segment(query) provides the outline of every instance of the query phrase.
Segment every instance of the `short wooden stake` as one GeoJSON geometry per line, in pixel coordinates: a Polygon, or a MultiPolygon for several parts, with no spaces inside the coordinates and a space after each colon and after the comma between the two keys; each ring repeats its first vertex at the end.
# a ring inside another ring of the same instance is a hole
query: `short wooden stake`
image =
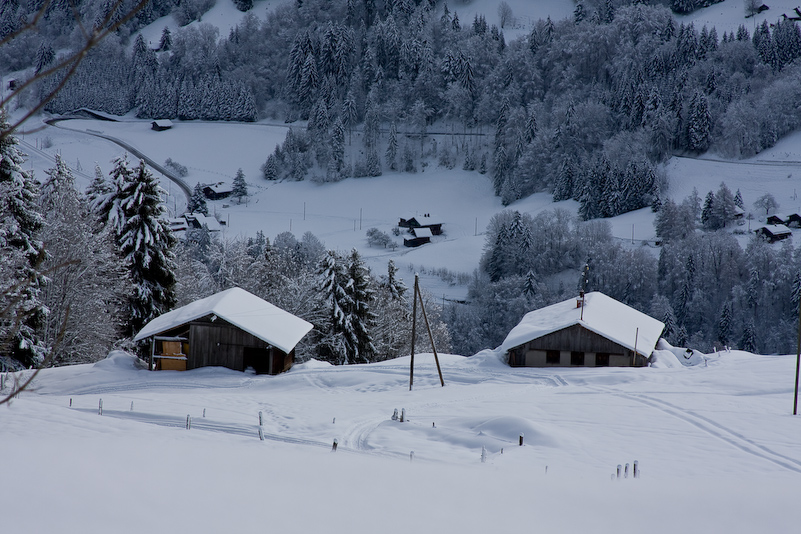
{"type": "Polygon", "coordinates": [[[519,446],[523,446],[524,442],[524,434],[522,433],[520,433],[519,438],[519,446]]]}
{"type": "Polygon", "coordinates": [[[336,452],[337,450],[338,444],[338,440],[334,438],[331,452],[336,452]]]}
{"type": "Polygon", "coordinates": [[[99,401],[99,405],[98,412],[99,415],[102,415],[102,397],[99,401]]]}
{"type": "Polygon", "coordinates": [[[432,428],[436,428],[435,422],[432,422],[432,428]]]}
{"type": "Polygon", "coordinates": [[[414,460],[414,451],[411,451],[410,454],[410,462],[413,462],[414,460]]]}
{"type": "Polygon", "coordinates": [[[625,464],[624,473],[624,478],[628,478],[629,474],[629,464],[627,463],[625,464]]]}
{"type": "Polygon", "coordinates": [[[259,425],[260,427],[263,426],[263,416],[262,411],[259,411],[258,414],[259,421],[259,425]]]}
{"type": "Polygon", "coordinates": [[[73,400],[71,397],[69,401],[69,406],[72,407],[73,400]]]}
{"type": "Polygon", "coordinates": [[[206,409],[204,408],[202,413],[202,417],[205,418],[206,416],[206,409]]]}
{"type": "Polygon", "coordinates": [[[131,404],[130,411],[133,411],[134,409],[134,401],[132,401],[131,404]]]}
{"type": "Polygon", "coordinates": [[[391,420],[396,421],[399,419],[397,407],[395,410],[394,408],[393,416],[392,414],[391,420]]]}
{"type": "Polygon", "coordinates": [[[639,478],[639,471],[638,462],[636,459],[633,463],[633,478],[639,478]]]}
{"type": "Polygon", "coordinates": [[[616,475],[617,479],[620,479],[621,475],[622,466],[619,463],[617,466],[616,475]]]}
{"type": "Polygon", "coordinates": [[[547,476],[548,471],[548,467],[546,464],[545,469],[545,473],[547,476]]]}
{"type": "Polygon", "coordinates": [[[333,424],[337,423],[336,422],[336,418],[334,416],[332,423],[333,424]]]}
{"type": "Polygon", "coordinates": [[[401,412],[400,421],[401,422],[405,422],[406,419],[405,408],[402,408],[401,412]]]}
{"type": "Polygon", "coordinates": [[[487,458],[486,450],[484,446],[482,446],[481,455],[481,462],[484,463],[486,462],[486,456],[487,458]]]}
{"type": "Polygon", "coordinates": [[[189,430],[191,429],[191,416],[189,415],[187,415],[186,422],[186,429],[189,430]]]}
{"type": "Polygon", "coordinates": [[[259,438],[262,442],[264,440],[263,427],[259,426],[258,430],[259,438]]]}

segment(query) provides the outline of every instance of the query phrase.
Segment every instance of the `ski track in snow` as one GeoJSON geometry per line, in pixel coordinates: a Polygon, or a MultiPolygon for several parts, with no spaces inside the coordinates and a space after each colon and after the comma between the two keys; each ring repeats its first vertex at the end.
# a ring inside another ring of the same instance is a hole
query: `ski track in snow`
{"type": "Polygon", "coordinates": [[[677,418],[718,439],[744,452],[763,459],[790,471],[801,474],[801,461],[776,452],[765,446],[756,443],[742,434],[723,425],[707,417],[688,409],[682,408],[667,401],[641,394],[625,393],[608,388],[597,386],[593,386],[589,388],[604,394],[611,394],[618,397],[635,401],[677,418]]]}

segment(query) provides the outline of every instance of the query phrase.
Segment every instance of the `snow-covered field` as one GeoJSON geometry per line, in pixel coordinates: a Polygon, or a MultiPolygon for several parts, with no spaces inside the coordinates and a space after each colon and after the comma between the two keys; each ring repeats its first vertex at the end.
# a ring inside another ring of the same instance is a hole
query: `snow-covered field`
{"type": "Polygon", "coordinates": [[[797,533],[797,490],[801,476],[801,419],[792,417],[794,356],[759,356],[738,352],[708,355],[708,366],[628,369],[510,369],[489,351],[472,357],[441,355],[445,387],[440,387],[432,355],[416,356],[414,390],[408,391],[409,359],[340,368],[312,361],[276,377],[251,375],[219,368],[152,373],[135,367],[131,358],[119,352],[96,364],[44,370],[33,388],[0,410],[2,532],[174,532],[271,531],[287,533],[328,532],[660,532],[797,533]],[[642,477],[611,480],[617,466],[637,461],[642,477]],[[408,422],[390,420],[394,409],[405,409],[408,422]],[[263,415],[264,442],[258,439],[259,412],[263,415]]]}

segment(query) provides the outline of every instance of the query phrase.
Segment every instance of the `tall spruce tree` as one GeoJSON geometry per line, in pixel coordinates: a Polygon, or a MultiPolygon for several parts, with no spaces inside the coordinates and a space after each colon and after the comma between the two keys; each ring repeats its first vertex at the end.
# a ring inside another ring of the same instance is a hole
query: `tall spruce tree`
{"type": "Polygon", "coordinates": [[[240,167],[239,167],[233,180],[232,189],[232,196],[238,199],[238,202],[241,203],[243,197],[247,197],[248,193],[247,185],[243,171],[240,167]]]}
{"type": "MultiPolygon", "coordinates": [[[[22,169],[23,155],[18,149],[18,139],[10,134],[0,138],[0,354],[7,354],[13,360],[5,363],[15,367],[39,365],[48,352],[37,332],[45,320],[47,311],[42,302],[41,293],[47,281],[38,268],[46,255],[39,233],[43,225],[43,219],[37,204],[38,189],[32,175],[22,169]]],[[[8,132],[9,126],[4,109],[0,111],[0,132],[8,132]]],[[[4,358],[0,357],[0,364],[4,358]]]]}
{"type": "Polygon", "coordinates": [[[115,201],[121,208],[122,220],[118,226],[117,241],[122,256],[128,268],[133,286],[129,302],[129,320],[126,333],[132,335],[139,331],[145,324],[157,316],[170,310],[176,304],[175,287],[175,263],[172,249],[175,244],[175,239],[163,217],[165,211],[162,202],[163,190],[159,187],[157,179],[146,169],[143,161],[137,167],[129,172],[129,179],[122,182],[115,201]]]}

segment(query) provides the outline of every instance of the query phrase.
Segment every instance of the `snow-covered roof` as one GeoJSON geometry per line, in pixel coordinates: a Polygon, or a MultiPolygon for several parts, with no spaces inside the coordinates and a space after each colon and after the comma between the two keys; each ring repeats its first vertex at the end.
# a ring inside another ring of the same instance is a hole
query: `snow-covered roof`
{"type": "Polygon", "coordinates": [[[637,353],[649,356],[656,345],[665,326],[662,322],[657,320],[599,292],[586,293],[582,316],[582,308],[577,307],[577,297],[530,312],[524,316],[520,323],[508,334],[501,347],[505,351],[546,335],[574,325],[579,325],[628,349],[635,350],[635,336],[637,353]]]}
{"type": "Polygon", "coordinates": [[[161,119],[157,120],[154,120],[153,123],[154,124],[159,127],[164,128],[171,128],[173,125],[172,121],[168,119],[161,119]]]}
{"type": "Polygon", "coordinates": [[[232,192],[232,186],[229,184],[223,182],[219,182],[221,183],[207,185],[206,187],[210,189],[214,192],[219,194],[220,193],[228,193],[232,192]]]}
{"type": "Polygon", "coordinates": [[[211,232],[221,231],[221,226],[219,222],[215,217],[203,215],[202,213],[193,213],[188,215],[187,220],[196,220],[201,227],[204,226],[211,232]]]}
{"type": "Polygon", "coordinates": [[[426,237],[430,238],[434,236],[429,228],[425,227],[418,227],[411,230],[415,237],[420,238],[426,237]]]}
{"type": "Polygon", "coordinates": [[[775,236],[780,235],[786,235],[792,233],[789,227],[785,225],[773,224],[767,224],[763,225],[753,231],[757,232],[761,230],[767,230],[771,234],[775,236]]]}
{"type": "Polygon", "coordinates": [[[190,322],[213,314],[285,352],[289,353],[312,328],[311,324],[238,287],[234,287],[166,313],[150,321],[135,337],[134,342],[159,334],[190,322]]]}

